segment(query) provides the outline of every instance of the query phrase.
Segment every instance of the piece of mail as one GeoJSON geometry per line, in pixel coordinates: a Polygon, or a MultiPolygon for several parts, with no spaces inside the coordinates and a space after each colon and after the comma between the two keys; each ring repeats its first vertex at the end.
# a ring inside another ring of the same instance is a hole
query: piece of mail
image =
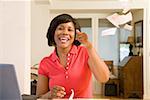
{"type": "Polygon", "coordinates": [[[119,25],[125,24],[126,23],[132,20],[132,13],[130,12],[125,15],[120,15],[118,19],[119,21],[119,25]]]}
{"type": "Polygon", "coordinates": [[[118,24],[119,16],[117,13],[114,13],[114,14],[107,17],[105,18],[107,19],[115,26],[119,28],[119,22],[118,24]]]}
{"type": "Polygon", "coordinates": [[[69,100],[73,100],[74,94],[74,90],[72,88],[71,91],[72,92],[69,98],[69,100]]]}
{"type": "Polygon", "coordinates": [[[114,35],[115,35],[117,28],[108,28],[110,29],[103,30],[101,36],[114,35]]]}
{"type": "Polygon", "coordinates": [[[125,24],[123,28],[128,30],[131,31],[133,27],[131,25],[125,24]]]}
{"type": "Polygon", "coordinates": [[[130,9],[131,8],[127,7],[123,9],[122,13],[124,13],[124,14],[128,12],[130,9]]]}
{"type": "Polygon", "coordinates": [[[130,21],[132,20],[132,13],[130,12],[125,15],[120,15],[116,13],[114,13],[114,14],[107,17],[105,18],[107,19],[115,26],[119,28],[119,25],[121,25],[125,24],[130,21]]]}

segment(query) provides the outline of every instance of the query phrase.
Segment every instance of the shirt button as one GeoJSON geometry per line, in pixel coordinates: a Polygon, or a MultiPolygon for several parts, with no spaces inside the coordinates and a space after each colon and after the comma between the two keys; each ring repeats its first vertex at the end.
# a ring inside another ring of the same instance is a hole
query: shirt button
{"type": "Polygon", "coordinates": [[[70,60],[70,58],[67,58],[67,60],[70,60]]]}
{"type": "Polygon", "coordinates": [[[65,73],[66,74],[68,74],[67,70],[65,73]]]}
{"type": "Polygon", "coordinates": [[[70,56],[70,53],[68,53],[68,56],[70,56]]]}
{"type": "Polygon", "coordinates": [[[66,67],[67,71],[69,68],[70,67],[66,67]]]}
{"type": "Polygon", "coordinates": [[[67,65],[69,65],[69,62],[67,62],[67,65]]]}
{"type": "Polygon", "coordinates": [[[66,79],[70,78],[68,77],[70,76],[65,76],[66,79]]]}

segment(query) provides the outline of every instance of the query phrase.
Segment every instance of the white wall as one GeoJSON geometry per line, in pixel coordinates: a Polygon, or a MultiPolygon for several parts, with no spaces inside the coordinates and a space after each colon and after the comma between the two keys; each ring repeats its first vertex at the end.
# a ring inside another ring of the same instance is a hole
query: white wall
{"type": "Polygon", "coordinates": [[[50,15],[49,8],[49,4],[45,4],[43,1],[44,4],[43,5],[41,0],[41,2],[39,1],[32,1],[31,4],[31,65],[33,65],[39,63],[41,59],[45,56],[46,56],[50,55],[50,51],[51,52],[53,48],[48,47],[47,40],[46,36],[48,27],[49,27],[50,21],[50,15]]]}
{"type": "Polygon", "coordinates": [[[145,15],[144,13],[144,20],[145,18],[144,23],[144,27],[145,25],[144,30],[144,34],[146,33],[146,35],[144,35],[144,36],[145,40],[144,38],[144,44],[145,42],[144,46],[145,50],[144,48],[144,54],[142,55],[145,55],[144,60],[145,58],[144,65],[146,67],[143,68],[144,72],[144,98],[150,99],[150,76],[149,78],[150,74],[150,43],[149,45],[150,41],[150,33],[149,35],[150,31],[150,1],[148,0],[146,1],[148,1],[147,5],[144,5],[148,7],[147,8],[145,12],[144,11],[145,15]]]}
{"type": "MultiPolygon", "coordinates": [[[[3,12],[2,6],[2,2],[0,2],[0,49],[2,46],[2,21],[1,23],[2,19],[2,10],[3,12]]],[[[1,48],[0,50],[0,59],[2,59],[2,53],[3,55],[2,51],[3,52],[1,48]]]]}
{"type": "Polygon", "coordinates": [[[0,1],[0,24],[1,22],[0,31],[0,63],[10,63],[15,65],[15,68],[17,73],[17,77],[18,79],[21,92],[22,93],[30,93],[30,80],[29,82],[30,76],[30,71],[29,67],[30,63],[30,56],[29,58],[30,52],[30,44],[28,44],[28,40],[30,43],[30,38],[28,37],[30,33],[30,2],[20,1],[0,1]]]}

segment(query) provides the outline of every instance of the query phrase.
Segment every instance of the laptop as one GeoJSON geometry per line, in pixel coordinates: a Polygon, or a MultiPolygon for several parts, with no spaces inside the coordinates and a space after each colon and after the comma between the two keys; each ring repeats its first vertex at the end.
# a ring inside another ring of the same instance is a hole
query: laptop
{"type": "Polygon", "coordinates": [[[15,69],[14,65],[10,64],[0,64],[0,100],[22,100],[21,94],[19,88],[19,86],[17,80],[15,69]]]}

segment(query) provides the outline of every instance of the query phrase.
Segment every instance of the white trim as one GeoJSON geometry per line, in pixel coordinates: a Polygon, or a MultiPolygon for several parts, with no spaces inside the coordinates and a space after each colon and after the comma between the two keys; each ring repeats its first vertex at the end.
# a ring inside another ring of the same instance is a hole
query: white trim
{"type": "Polygon", "coordinates": [[[150,66],[149,68],[150,62],[150,54],[149,56],[150,52],[150,44],[149,46],[150,40],[150,33],[149,35],[150,29],[149,30],[150,24],[150,17],[149,19],[150,15],[150,11],[149,13],[150,9],[150,8],[147,3],[147,10],[145,7],[144,12],[144,27],[145,25],[144,30],[144,42],[143,40],[144,44],[144,49],[143,47],[144,55],[145,55],[144,58],[144,67],[143,68],[144,76],[143,81],[144,79],[144,94],[143,98],[146,99],[150,99],[150,76],[149,78],[150,74],[150,66]]]}
{"type": "MultiPolygon", "coordinates": [[[[147,95],[147,87],[146,89],[147,85],[147,80],[146,82],[147,78],[147,67],[143,67],[143,90],[144,88],[143,92],[144,92],[143,98],[145,98],[146,97],[147,99],[146,93],[147,95]]],[[[147,47],[145,43],[147,42],[146,39],[146,34],[144,33],[148,33],[144,30],[146,30],[144,26],[143,29],[143,39],[144,37],[143,41],[144,39],[143,44],[143,55],[146,55],[147,51],[146,47],[147,49],[147,47]]],[[[143,66],[146,66],[148,64],[146,58],[148,57],[144,56],[143,57],[144,61],[143,59],[143,66]]],[[[143,12],[144,10],[144,19],[146,19],[146,12],[144,8],[143,12]]],[[[146,23],[145,20],[143,20],[143,24],[145,27],[146,23]]]]}
{"type": "MultiPolygon", "coordinates": [[[[98,10],[111,9],[123,9],[124,7],[124,2],[114,1],[95,1],[93,2],[92,0],[90,1],[85,1],[67,0],[68,1],[64,0],[65,1],[61,0],[62,1],[57,0],[53,0],[52,2],[51,0],[50,9],[53,10],[61,10],[63,9],[68,10],[72,9],[70,10],[83,10],[81,9],[88,10],[95,10],[100,9],[98,10]]],[[[144,7],[146,4],[146,0],[140,0],[142,1],[135,0],[133,1],[129,1],[127,5],[131,8],[134,9],[144,8],[144,7]]]]}
{"type": "Polygon", "coordinates": [[[30,76],[31,78],[30,74],[31,70],[30,71],[31,65],[31,16],[30,18],[31,14],[31,2],[25,2],[26,7],[25,11],[26,15],[25,20],[26,31],[25,36],[25,59],[24,74],[24,89],[23,94],[30,94],[30,87],[31,89],[30,85],[31,81],[30,76]]]}
{"type": "Polygon", "coordinates": [[[94,37],[93,42],[95,43],[93,43],[96,50],[98,50],[98,35],[99,31],[98,33],[99,29],[98,31],[99,26],[98,28],[99,24],[99,17],[97,16],[98,17],[94,17],[93,20],[94,23],[92,24],[94,24],[93,29],[93,37],[94,37]],[[94,34],[95,34],[96,35],[94,35],[94,34]]]}

